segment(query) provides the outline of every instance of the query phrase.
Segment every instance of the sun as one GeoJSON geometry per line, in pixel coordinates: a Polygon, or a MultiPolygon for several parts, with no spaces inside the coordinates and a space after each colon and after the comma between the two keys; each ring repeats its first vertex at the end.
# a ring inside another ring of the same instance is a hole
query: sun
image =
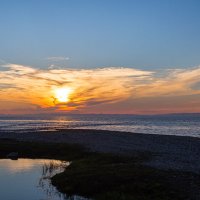
{"type": "Polygon", "coordinates": [[[70,93],[71,95],[72,89],[70,88],[57,88],[59,89],[55,89],[54,93],[55,91],[55,96],[56,100],[62,103],[67,102],[70,100],[69,97],[70,93]]]}

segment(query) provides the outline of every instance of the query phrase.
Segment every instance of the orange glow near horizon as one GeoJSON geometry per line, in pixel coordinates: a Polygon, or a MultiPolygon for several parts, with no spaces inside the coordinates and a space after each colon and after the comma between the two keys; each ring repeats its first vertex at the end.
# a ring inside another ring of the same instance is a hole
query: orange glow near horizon
{"type": "Polygon", "coordinates": [[[83,69],[38,69],[31,67],[13,64],[0,66],[0,114],[15,114],[52,112],[67,111],[65,112],[92,113],[138,114],[144,114],[184,112],[200,112],[200,66],[195,68],[163,70],[162,72],[142,70],[130,68],[125,68],[113,67],[109,68],[83,69]]]}

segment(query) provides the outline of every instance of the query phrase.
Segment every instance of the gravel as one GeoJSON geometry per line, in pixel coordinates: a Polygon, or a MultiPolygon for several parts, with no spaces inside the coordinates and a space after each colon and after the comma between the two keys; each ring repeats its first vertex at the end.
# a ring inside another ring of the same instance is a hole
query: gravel
{"type": "Polygon", "coordinates": [[[27,131],[29,132],[0,132],[0,138],[17,139],[17,140],[30,141],[56,142],[69,143],[76,143],[81,144],[88,148],[92,151],[103,152],[107,152],[119,154],[131,154],[135,152],[147,152],[151,154],[153,158],[143,164],[162,169],[171,170],[178,170],[192,172],[200,174],[200,139],[192,137],[158,135],[150,134],[131,133],[125,132],[108,131],[98,130],[88,130],[68,129],[65,130],[36,132],[27,131]]]}

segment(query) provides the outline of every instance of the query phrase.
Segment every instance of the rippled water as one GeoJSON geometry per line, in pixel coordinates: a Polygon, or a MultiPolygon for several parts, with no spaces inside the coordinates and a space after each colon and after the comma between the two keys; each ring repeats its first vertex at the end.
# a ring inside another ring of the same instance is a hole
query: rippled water
{"type": "Polygon", "coordinates": [[[124,131],[129,132],[157,134],[187,136],[200,137],[200,114],[181,114],[175,115],[161,115],[147,116],[125,115],[67,115],[37,116],[8,117],[0,117],[0,131],[12,131],[16,130],[21,131],[25,131],[29,130],[36,131],[45,131],[70,128],[71,129],[98,129],[103,130],[124,131]]]}
{"type": "Polygon", "coordinates": [[[49,177],[50,177],[57,173],[59,173],[64,169],[62,168],[69,164],[66,162],[64,163],[60,161],[56,160],[32,159],[22,159],[14,160],[4,159],[0,159],[0,199],[3,200],[86,200],[88,199],[78,196],[73,196],[69,197],[57,191],[57,190],[51,183],[49,177]]]}

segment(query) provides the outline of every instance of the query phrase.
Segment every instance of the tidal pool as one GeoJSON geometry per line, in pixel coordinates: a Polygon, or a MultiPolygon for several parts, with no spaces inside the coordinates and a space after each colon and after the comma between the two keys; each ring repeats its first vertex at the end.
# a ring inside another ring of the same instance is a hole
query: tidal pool
{"type": "Polygon", "coordinates": [[[63,171],[65,167],[66,167],[71,163],[56,160],[38,159],[20,159],[16,160],[4,159],[0,159],[0,199],[5,200],[20,200],[24,199],[33,200],[84,200],[88,199],[83,197],[77,196],[73,196],[69,197],[61,193],[51,184],[50,177],[54,175],[63,171]]]}

